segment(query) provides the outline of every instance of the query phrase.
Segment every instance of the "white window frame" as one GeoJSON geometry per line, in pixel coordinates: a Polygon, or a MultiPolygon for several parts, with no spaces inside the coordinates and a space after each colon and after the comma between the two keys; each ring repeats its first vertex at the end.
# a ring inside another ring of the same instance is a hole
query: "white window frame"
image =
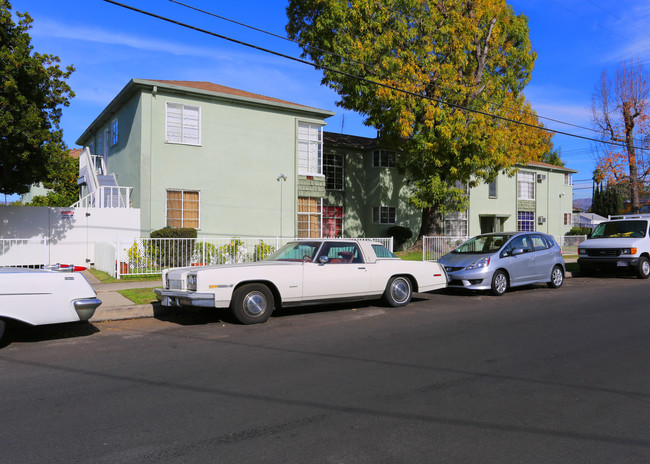
{"type": "Polygon", "coordinates": [[[200,106],[195,105],[191,105],[175,102],[166,102],[165,123],[165,143],[197,146],[201,146],[202,126],[202,110],[200,106]]]}
{"type": "Polygon", "coordinates": [[[534,172],[528,172],[520,171],[517,176],[517,198],[520,200],[535,200],[535,196],[536,176],[534,172]]]}
{"type": "Polygon", "coordinates": [[[495,178],[494,181],[488,184],[488,195],[490,199],[493,199],[498,198],[498,187],[497,178],[495,178]],[[491,192],[491,191],[493,187],[494,192],[491,192]]]}
{"type": "Polygon", "coordinates": [[[444,215],[444,236],[468,236],[468,212],[466,209],[465,211],[449,212],[444,215]]]}
{"type": "Polygon", "coordinates": [[[298,165],[298,174],[309,176],[321,176],[323,172],[323,125],[314,123],[299,121],[297,133],[298,165]]]}
{"type": "Polygon", "coordinates": [[[110,147],[115,146],[118,142],[118,119],[116,118],[111,121],[110,130],[110,147]]]}
{"type": "Polygon", "coordinates": [[[572,178],[572,173],[564,173],[564,184],[567,185],[573,185],[572,178]]]}
{"type": "Polygon", "coordinates": [[[397,220],[396,215],[396,207],[392,206],[378,206],[373,208],[373,215],[372,219],[374,224],[396,224],[397,220]],[[392,221],[390,220],[392,215],[392,221]]]}
{"type": "MultiPolygon", "coordinates": [[[[187,192],[198,193],[198,224],[195,230],[200,230],[202,221],[202,196],[200,190],[178,189],[166,189],[165,194],[165,226],[168,226],[168,200],[169,202],[168,193],[171,192],[181,192],[181,202],[183,202],[183,196],[182,194],[187,192]]],[[[186,218],[185,220],[184,214],[185,210],[184,206],[181,206],[182,215],[181,220],[181,228],[187,227],[185,224],[186,218]]],[[[187,219],[188,221],[191,219],[187,219]]]]}
{"type": "Polygon", "coordinates": [[[564,213],[564,225],[567,226],[572,226],[573,224],[572,213],[564,213]]]}
{"type": "Polygon", "coordinates": [[[396,152],[392,150],[379,149],[373,151],[372,166],[374,168],[392,168],[396,167],[396,152]]]}
{"type": "Polygon", "coordinates": [[[326,189],[333,191],[344,191],[345,187],[345,156],[341,154],[328,153],[324,155],[323,166],[323,172],[326,178],[326,189]],[[325,163],[329,156],[340,160],[340,165],[338,160],[335,164],[325,163]],[[328,187],[328,183],[332,183],[335,184],[334,188],[328,187]],[[336,187],[340,183],[340,188],[336,187]]]}
{"type": "Polygon", "coordinates": [[[535,231],[535,212],[531,211],[517,211],[517,231],[530,232],[535,231]],[[529,228],[523,227],[527,223],[529,228]],[[522,217],[522,215],[526,215],[526,218],[522,217]]]}
{"type": "Polygon", "coordinates": [[[321,238],[322,234],[323,220],[322,222],[323,208],[323,199],[321,198],[317,200],[317,211],[300,211],[300,198],[309,199],[313,197],[298,197],[297,223],[296,228],[298,238],[321,238]],[[310,218],[316,217],[318,222],[318,237],[313,237],[311,234],[313,230],[309,227],[311,223],[310,218]],[[307,229],[301,228],[302,224],[307,224],[307,229]],[[302,232],[306,232],[305,236],[301,235],[302,232]]]}
{"type": "Polygon", "coordinates": [[[324,232],[326,219],[333,219],[336,225],[338,226],[339,234],[334,237],[327,237],[330,238],[342,238],[344,235],[344,225],[345,209],[343,206],[331,205],[322,205],[322,216],[321,227],[324,232]],[[340,208],[341,212],[341,217],[333,216],[329,216],[325,213],[330,208],[334,208],[332,209],[340,208]]]}

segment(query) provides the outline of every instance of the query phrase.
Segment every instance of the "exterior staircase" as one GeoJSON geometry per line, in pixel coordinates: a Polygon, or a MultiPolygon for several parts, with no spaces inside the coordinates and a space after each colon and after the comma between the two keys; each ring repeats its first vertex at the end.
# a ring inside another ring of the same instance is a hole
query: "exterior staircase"
{"type": "Polygon", "coordinates": [[[114,173],[108,174],[103,157],[91,155],[88,147],[84,147],[79,159],[79,172],[78,185],[84,185],[86,194],[70,207],[120,208],[131,208],[130,197],[132,187],[119,187],[114,173]]]}

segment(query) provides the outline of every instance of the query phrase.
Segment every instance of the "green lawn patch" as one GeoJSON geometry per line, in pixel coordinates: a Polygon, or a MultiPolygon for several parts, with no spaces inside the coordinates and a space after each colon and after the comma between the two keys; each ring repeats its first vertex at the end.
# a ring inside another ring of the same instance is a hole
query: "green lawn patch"
{"type": "Polygon", "coordinates": [[[139,289],[133,289],[119,290],[118,292],[133,302],[133,303],[139,305],[148,304],[158,301],[152,288],[141,288],[139,289]]]}
{"type": "Polygon", "coordinates": [[[397,256],[404,260],[421,261],[423,259],[421,250],[417,251],[404,251],[395,253],[397,256]]]}
{"type": "Polygon", "coordinates": [[[155,281],[161,279],[161,274],[149,275],[123,275],[119,280],[114,278],[105,272],[94,269],[88,269],[89,272],[102,283],[111,283],[129,281],[155,281]]]}

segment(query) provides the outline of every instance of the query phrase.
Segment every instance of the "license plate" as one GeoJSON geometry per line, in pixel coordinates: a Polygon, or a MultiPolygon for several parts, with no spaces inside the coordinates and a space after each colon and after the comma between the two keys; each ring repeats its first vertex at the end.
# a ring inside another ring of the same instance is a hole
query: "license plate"
{"type": "Polygon", "coordinates": [[[627,261],[623,261],[619,260],[618,262],[617,260],[617,266],[620,267],[626,267],[628,266],[628,262],[627,261]]]}

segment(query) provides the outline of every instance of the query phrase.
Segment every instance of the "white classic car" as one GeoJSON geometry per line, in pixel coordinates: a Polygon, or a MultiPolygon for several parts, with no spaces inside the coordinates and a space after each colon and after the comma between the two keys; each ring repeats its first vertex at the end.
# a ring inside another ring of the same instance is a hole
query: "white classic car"
{"type": "Polygon", "coordinates": [[[261,261],[252,263],[176,268],[163,271],[163,287],[154,290],[158,299],[164,306],[191,307],[230,308],[240,323],[249,324],[265,322],[276,308],[308,304],[361,299],[376,299],[382,297],[389,306],[398,307],[408,304],[414,292],[428,292],[446,287],[448,279],[444,269],[437,263],[429,262],[403,261],[380,244],[368,241],[340,240],[310,240],[290,242],[261,261]]]}
{"type": "Polygon", "coordinates": [[[79,272],[73,272],[75,267],[57,267],[57,269],[30,269],[6,267],[0,267],[0,340],[3,336],[7,320],[14,320],[33,325],[40,325],[90,320],[101,301],[96,296],[95,292],[83,275],[79,272]]]}

